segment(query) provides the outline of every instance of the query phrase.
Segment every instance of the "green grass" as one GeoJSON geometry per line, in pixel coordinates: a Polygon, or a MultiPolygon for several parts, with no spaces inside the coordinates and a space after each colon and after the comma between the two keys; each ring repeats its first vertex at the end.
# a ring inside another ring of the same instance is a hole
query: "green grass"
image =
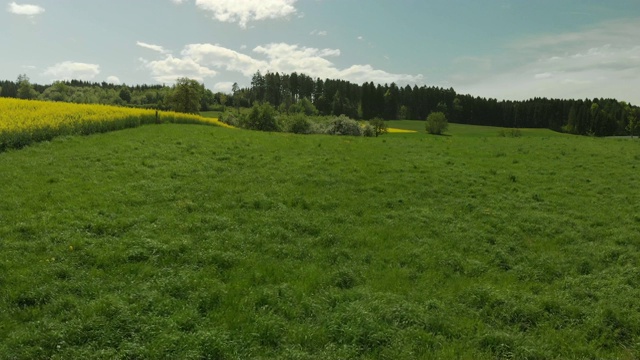
{"type": "MultiPolygon", "coordinates": [[[[496,127],[448,123],[448,131],[445,132],[445,136],[448,135],[470,137],[498,137],[500,132],[506,128],[496,127]]],[[[425,121],[417,120],[395,120],[386,122],[389,127],[418,131],[424,133],[426,132],[425,127],[425,121]]],[[[519,129],[522,137],[542,137],[565,136],[570,136],[565,134],[560,133],[547,129],[519,129]]]]}
{"type": "Polygon", "coordinates": [[[264,358],[307,359],[526,358],[530,359],[637,358],[640,351],[640,211],[639,142],[563,136],[540,130],[520,138],[497,137],[497,132],[451,125],[450,137],[421,134],[390,134],[375,138],[361,138],[275,134],[188,125],[159,125],[84,137],[66,137],[0,155],[0,354],[7,359],[137,358],[230,359],[264,358]]]}

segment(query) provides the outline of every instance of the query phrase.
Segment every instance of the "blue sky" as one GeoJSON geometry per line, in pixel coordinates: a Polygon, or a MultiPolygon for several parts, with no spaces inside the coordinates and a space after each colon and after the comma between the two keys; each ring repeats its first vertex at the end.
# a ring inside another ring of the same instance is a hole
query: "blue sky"
{"type": "Polygon", "coordinates": [[[129,84],[171,83],[178,77],[196,78],[214,91],[229,91],[233,82],[246,87],[255,71],[303,72],[315,78],[342,78],[356,83],[373,82],[452,87],[458,92],[501,99],[525,99],[535,97],[580,98],[609,97],[640,104],[640,0],[581,1],[575,0],[492,0],[478,1],[446,0],[121,0],[26,0],[5,2],[0,17],[6,35],[0,37],[0,78],[13,80],[25,72],[33,82],[44,83],[71,78],[129,84]]]}

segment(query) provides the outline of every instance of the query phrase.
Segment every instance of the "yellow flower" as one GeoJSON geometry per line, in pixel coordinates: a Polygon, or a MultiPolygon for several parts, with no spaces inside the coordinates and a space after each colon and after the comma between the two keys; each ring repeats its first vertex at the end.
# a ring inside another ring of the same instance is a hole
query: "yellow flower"
{"type": "Polygon", "coordinates": [[[83,135],[134,127],[158,122],[203,124],[220,126],[229,128],[232,127],[214,118],[205,118],[198,115],[169,112],[158,112],[154,110],[129,108],[94,104],[75,104],[56,102],[33,101],[7,98],[0,98],[0,149],[20,147],[33,142],[49,140],[60,135],[83,135]]]}
{"type": "Polygon", "coordinates": [[[395,128],[387,128],[387,132],[390,133],[415,133],[418,131],[410,130],[395,128]]]}

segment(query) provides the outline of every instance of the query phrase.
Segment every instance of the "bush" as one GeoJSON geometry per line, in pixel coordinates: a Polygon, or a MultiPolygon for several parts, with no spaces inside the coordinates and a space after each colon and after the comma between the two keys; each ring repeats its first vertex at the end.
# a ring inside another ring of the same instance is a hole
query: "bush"
{"type": "Polygon", "coordinates": [[[327,123],[316,120],[317,121],[311,121],[311,126],[310,133],[315,134],[328,134],[329,132],[329,128],[331,125],[327,123]]]}
{"type": "Polygon", "coordinates": [[[426,131],[432,134],[436,135],[440,135],[448,129],[448,122],[446,116],[443,112],[433,112],[428,115],[426,122],[426,131]]]}
{"type": "Polygon", "coordinates": [[[265,103],[260,105],[254,105],[249,114],[243,120],[241,123],[242,127],[253,130],[266,131],[279,131],[279,127],[276,118],[276,111],[270,103],[265,103]]]}
{"type": "Polygon", "coordinates": [[[379,118],[374,118],[369,121],[369,124],[373,127],[375,134],[376,137],[382,134],[387,133],[387,126],[383,119],[379,118]]]}
{"type": "Polygon", "coordinates": [[[283,122],[283,127],[284,131],[297,134],[308,134],[312,133],[312,123],[304,114],[301,113],[282,118],[283,122]]]}
{"type": "Polygon", "coordinates": [[[362,135],[366,137],[372,137],[377,136],[376,130],[375,127],[369,124],[365,124],[362,128],[362,135]]]}
{"type": "Polygon", "coordinates": [[[318,114],[318,111],[311,101],[307,98],[305,97],[289,107],[289,112],[297,113],[301,113],[306,115],[309,116],[314,116],[318,114]]]}
{"type": "Polygon", "coordinates": [[[336,135],[362,136],[362,130],[358,122],[343,115],[339,116],[331,120],[330,125],[326,132],[327,134],[336,135]]]}
{"type": "Polygon", "coordinates": [[[225,112],[223,113],[222,113],[219,120],[224,123],[235,127],[239,127],[241,123],[241,117],[230,112],[225,112]]]}
{"type": "Polygon", "coordinates": [[[503,137],[521,137],[522,135],[520,129],[515,128],[511,128],[509,129],[502,129],[498,132],[498,136],[503,137]]]}

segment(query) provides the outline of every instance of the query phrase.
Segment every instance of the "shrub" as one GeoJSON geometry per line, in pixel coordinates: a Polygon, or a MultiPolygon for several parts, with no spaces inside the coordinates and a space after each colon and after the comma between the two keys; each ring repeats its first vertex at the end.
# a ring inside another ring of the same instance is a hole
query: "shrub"
{"type": "Polygon", "coordinates": [[[366,137],[370,137],[377,136],[376,130],[373,126],[369,124],[365,124],[362,128],[362,135],[366,137]]]}
{"type": "Polygon", "coordinates": [[[219,120],[224,123],[235,127],[239,127],[241,123],[241,117],[230,112],[225,112],[223,113],[222,113],[219,120]]]}
{"type": "Polygon", "coordinates": [[[369,121],[369,124],[373,127],[374,131],[376,137],[382,134],[387,133],[387,126],[383,119],[379,118],[374,118],[369,121]]]}
{"type": "Polygon", "coordinates": [[[283,117],[283,125],[284,131],[293,133],[298,134],[308,134],[312,133],[312,123],[303,113],[299,113],[287,117],[283,117]]]}
{"type": "Polygon", "coordinates": [[[426,130],[430,133],[436,135],[440,135],[448,129],[448,122],[446,116],[443,112],[433,112],[428,115],[426,122],[426,130]]]}
{"type": "Polygon", "coordinates": [[[268,131],[279,131],[279,127],[276,120],[276,111],[270,103],[265,103],[260,105],[254,105],[250,112],[242,122],[242,127],[253,130],[268,131]]]}
{"type": "Polygon", "coordinates": [[[289,107],[289,112],[297,113],[301,113],[306,115],[309,116],[314,116],[318,114],[318,111],[311,101],[307,98],[305,97],[289,107]]]}
{"type": "Polygon", "coordinates": [[[502,129],[498,132],[498,136],[503,137],[521,137],[522,135],[520,129],[516,128],[511,128],[509,129],[502,129]]]}
{"type": "Polygon", "coordinates": [[[331,121],[326,133],[333,135],[339,135],[362,136],[362,130],[358,122],[343,115],[338,116],[331,121]]]}
{"type": "Polygon", "coordinates": [[[311,121],[310,133],[315,134],[328,134],[329,132],[329,127],[331,126],[330,124],[319,121],[311,121]]]}

